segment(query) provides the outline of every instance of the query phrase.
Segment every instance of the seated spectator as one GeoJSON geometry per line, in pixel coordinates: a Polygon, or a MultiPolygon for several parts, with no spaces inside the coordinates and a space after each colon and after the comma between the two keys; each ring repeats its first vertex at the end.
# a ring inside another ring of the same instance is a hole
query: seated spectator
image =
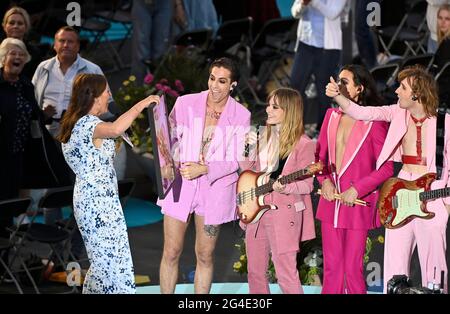
{"type": "MultiPolygon", "coordinates": [[[[436,73],[442,70],[446,63],[450,62],[450,4],[445,4],[440,7],[437,14],[437,22],[438,44],[438,48],[435,54],[434,62],[436,73]]],[[[441,104],[445,103],[448,107],[450,104],[450,78],[447,74],[439,79],[439,83],[438,88],[439,92],[439,96],[441,104]]]]}
{"type": "Polygon", "coordinates": [[[427,45],[427,53],[435,53],[438,47],[438,40],[437,13],[441,5],[446,4],[450,4],[450,0],[427,0],[428,4],[427,6],[426,17],[427,25],[430,33],[427,45]]]}

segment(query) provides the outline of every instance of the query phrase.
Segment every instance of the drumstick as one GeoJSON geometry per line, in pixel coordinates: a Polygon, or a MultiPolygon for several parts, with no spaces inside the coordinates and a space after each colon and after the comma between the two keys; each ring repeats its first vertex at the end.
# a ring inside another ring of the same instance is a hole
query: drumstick
{"type": "MultiPolygon", "coordinates": [[[[370,206],[370,203],[363,200],[357,199],[356,199],[354,203],[355,204],[365,206],[370,206]]],[[[341,198],[340,194],[334,194],[334,198],[338,200],[341,200],[341,198]]],[[[317,194],[321,195],[321,189],[318,189],[317,194]]]]}

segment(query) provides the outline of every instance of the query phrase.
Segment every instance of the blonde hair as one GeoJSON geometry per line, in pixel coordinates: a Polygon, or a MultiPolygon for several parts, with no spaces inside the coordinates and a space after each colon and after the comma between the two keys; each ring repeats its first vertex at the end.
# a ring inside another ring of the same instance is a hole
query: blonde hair
{"type": "MultiPolygon", "coordinates": [[[[448,37],[450,36],[450,28],[448,29],[446,33],[442,32],[439,28],[439,26],[438,17],[437,19],[437,28],[438,44],[439,44],[448,37]]],[[[437,17],[439,16],[439,13],[443,10],[447,11],[450,15],[450,4],[445,4],[440,6],[437,13],[437,17]]]]}
{"type": "MultiPolygon", "coordinates": [[[[301,96],[298,91],[290,88],[279,88],[270,93],[267,98],[267,103],[273,98],[274,103],[284,111],[284,121],[282,122],[279,134],[279,158],[286,158],[290,153],[296,143],[304,133],[303,116],[303,101],[301,96]]],[[[270,138],[270,128],[267,128],[268,132],[268,138],[270,138]]]]}
{"type": "Polygon", "coordinates": [[[10,16],[14,14],[18,14],[22,16],[24,20],[26,28],[25,34],[28,33],[31,27],[31,24],[29,15],[26,10],[20,7],[16,6],[10,8],[4,15],[2,23],[2,26],[5,27],[10,16]]]}
{"type": "Polygon", "coordinates": [[[436,112],[438,107],[439,101],[437,90],[436,82],[431,74],[428,73],[423,66],[417,65],[407,67],[398,74],[398,81],[400,82],[406,79],[412,90],[413,95],[417,97],[419,101],[423,106],[425,113],[428,117],[436,116],[436,112]]]}
{"type": "Polygon", "coordinates": [[[21,49],[26,55],[26,58],[25,63],[28,63],[31,59],[31,57],[25,45],[21,40],[14,38],[5,38],[0,45],[0,68],[3,68],[5,59],[7,54],[12,48],[17,47],[21,49]]]}

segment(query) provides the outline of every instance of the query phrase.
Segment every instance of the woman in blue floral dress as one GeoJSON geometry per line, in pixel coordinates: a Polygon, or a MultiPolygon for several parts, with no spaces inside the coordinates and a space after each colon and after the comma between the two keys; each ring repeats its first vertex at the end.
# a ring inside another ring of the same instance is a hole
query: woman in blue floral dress
{"type": "Polygon", "coordinates": [[[152,102],[159,102],[159,96],[150,96],[136,104],[112,123],[105,123],[97,117],[107,111],[107,105],[110,94],[104,76],[95,74],[79,74],[74,80],[71,100],[67,111],[64,116],[58,138],[61,142],[65,159],[76,175],[73,204],[75,217],[84,241],[89,259],[91,263],[84,282],[83,293],[95,293],[99,294],[114,293],[135,293],[135,286],[133,266],[129,245],[125,220],[119,198],[116,174],[113,165],[113,161],[115,149],[114,139],[120,136],[131,124],[136,117],[152,102]]]}

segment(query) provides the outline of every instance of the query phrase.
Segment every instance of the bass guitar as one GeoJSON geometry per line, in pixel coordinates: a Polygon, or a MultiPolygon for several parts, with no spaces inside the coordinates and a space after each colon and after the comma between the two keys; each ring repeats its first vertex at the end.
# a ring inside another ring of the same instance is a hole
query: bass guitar
{"type": "MultiPolygon", "coordinates": [[[[276,209],[275,205],[268,205],[264,204],[264,196],[273,191],[272,187],[275,181],[274,179],[270,179],[270,173],[255,172],[250,170],[246,170],[241,173],[237,182],[237,194],[236,198],[237,214],[240,220],[245,224],[256,223],[264,213],[266,211],[270,209],[276,209]]],[[[304,177],[313,175],[323,170],[323,165],[320,161],[310,165],[305,168],[282,177],[277,180],[284,185],[304,177]]]]}
{"type": "Polygon", "coordinates": [[[380,220],[386,228],[393,229],[400,228],[415,218],[431,219],[436,215],[432,212],[427,211],[426,206],[427,201],[450,196],[450,188],[446,188],[430,190],[431,183],[437,178],[435,173],[429,173],[413,181],[409,181],[397,178],[389,178],[381,187],[377,204],[380,220]]]}

